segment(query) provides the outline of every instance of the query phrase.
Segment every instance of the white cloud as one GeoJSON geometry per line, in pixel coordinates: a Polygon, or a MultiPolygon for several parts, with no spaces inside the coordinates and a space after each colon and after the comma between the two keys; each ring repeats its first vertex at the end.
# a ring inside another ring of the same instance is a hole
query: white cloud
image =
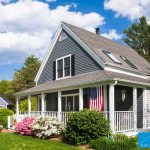
{"type": "Polygon", "coordinates": [[[46,0],[46,2],[56,2],[56,0],[46,0]]]}
{"type": "Polygon", "coordinates": [[[144,15],[145,16],[149,18],[150,18],[150,0],[105,0],[104,4],[104,8],[108,10],[112,10],[112,11],[116,12],[116,17],[120,16],[125,17],[127,17],[131,20],[133,20],[138,18],[144,15]]]}
{"type": "Polygon", "coordinates": [[[105,37],[110,39],[117,40],[121,39],[122,35],[118,34],[116,30],[114,29],[110,30],[109,29],[108,33],[102,33],[101,35],[105,37]]]}
{"type": "Polygon", "coordinates": [[[55,32],[60,22],[60,21],[64,21],[92,31],[97,26],[104,24],[104,18],[98,14],[93,12],[85,14],[81,12],[77,11],[70,11],[70,7],[76,7],[73,5],[59,6],[54,9],[51,9],[48,4],[43,2],[31,0],[19,0],[21,1],[11,3],[4,5],[0,4],[0,61],[2,57],[6,59],[6,62],[17,62],[22,60],[30,54],[32,53],[38,56],[42,56],[46,51],[51,40],[52,36],[55,32]],[[15,53],[14,52],[20,55],[13,55],[14,59],[10,60],[10,55],[15,53]]]}

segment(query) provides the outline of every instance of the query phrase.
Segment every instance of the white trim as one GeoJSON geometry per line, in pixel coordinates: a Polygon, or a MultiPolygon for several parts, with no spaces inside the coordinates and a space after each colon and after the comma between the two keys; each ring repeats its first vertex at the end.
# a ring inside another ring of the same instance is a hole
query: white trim
{"type": "Polygon", "coordinates": [[[62,108],[62,104],[61,99],[62,101],[61,95],[61,91],[58,91],[58,117],[60,122],[61,118],[61,114],[60,114],[62,111],[61,106],[62,108]]]}
{"type": "Polygon", "coordinates": [[[41,108],[42,116],[43,114],[45,110],[44,111],[45,107],[44,104],[45,106],[45,94],[43,92],[41,95],[41,108]]]}
{"type": "Polygon", "coordinates": [[[82,110],[83,110],[83,88],[80,88],[79,91],[79,111],[82,110]]]}
{"type": "Polygon", "coordinates": [[[143,128],[146,129],[146,88],[143,88],[143,128]]]}
{"type": "Polygon", "coordinates": [[[9,105],[1,96],[0,99],[1,100],[8,105],[9,105]]]}
{"type": "Polygon", "coordinates": [[[144,79],[148,79],[149,78],[145,75],[143,75],[138,72],[136,72],[129,70],[121,68],[115,66],[115,69],[114,66],[107,66],[103,69],[105,70],[113,72],[122,73],[120,74],[125,74],[137,77],[144,79]]]}
{"type": "Polygon", "coordinates": [[[55,45],[62,30],[61,25],[62,24],[60,24],[57,30],[53,40],[52,41],[45,55],[42,63],[40,67],[40,69],[39,69],[34,81],[36,82],[36,86],[38,81],[38,80],[45,66],[52,51],[55,45]]]}
{"type": "Polygon", "coordinates": [[[28,112],[30,118],[31,116],[31,95],[28,95],[28,112]]]}
{"type": "Polygon", "coordinates": [[[56,59],[56,80],[64,79],[67,78],[71,77],[71,66],[72,68],[71,63],[71,58],[72,54],[71,54],[64,56],[56,59]],[[68,58],[66,57],[70,57],[70,75],[69,76],[65,76],[64,62],[65,58],[68,58]],[[57,65],[59,60],[63,60],[63,77],[59,78],[58,77],[58,67],[57,69],[58,65],[57,65]]]}
{"type": "Polygon", "coordinates": [[[137,130],[137,88],[135,87],[133,87],[133,104],[134,118],[134,130],[137,130]]]}

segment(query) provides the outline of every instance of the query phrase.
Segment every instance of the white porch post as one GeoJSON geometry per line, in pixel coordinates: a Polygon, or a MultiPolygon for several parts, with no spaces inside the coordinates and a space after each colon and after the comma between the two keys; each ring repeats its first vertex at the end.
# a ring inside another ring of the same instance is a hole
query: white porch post
{"type": "Polygon", "coordinates": [[[44,114],[45,109],[43,108],[45,108],[44,103],[45,105],[45,95],[46,94],[42,93],[41,98],[41,111],[43,116],[44,114]]]}
{"type": "Polygon", "coordinates": [[[147,111],[146,106],[146,88],[144,88],[143,91],[143,128],[146,129],[146,120],[147,122],[146,117],[147,119],[146,114],[147,111]]]}
{"type": "Polygon", "coordinates": [[[28,95],[28,114],[30,118],[31,116],[31,95],[28,95]]]}
{"type": "Polygon", "coordinates": [[[137,128],[137,88],[135,86],[133,89],[133,104],[134,118],[134,130],[138,129],[137,128]]]}
{"type": "Polygon", "coordinates": [[[17,96],[16,99],[16,120],[18,123],[19,111],[19,96],[17,96]]]}
{"type": "Polygon", "coordinates": [[[61,91],[58,91],[58,118],[60,122],[61,120],[61,110],[62,112],[61,108],[61,104],[62,106],[61,101],[61,91]]]}
{"type": "Polygon", "coordinates": [[[79,111],[82,110],[83,110],[83,88],[80,88],[79,91],[79,111]]]}
{"type": "Polygon", "coordinates": [[[109,85],[109,116],[111,128],[111,129],[114,134],[114,118],[115,120],[114,111],[114,84],[112,83],[110,84],[109,85]]]}

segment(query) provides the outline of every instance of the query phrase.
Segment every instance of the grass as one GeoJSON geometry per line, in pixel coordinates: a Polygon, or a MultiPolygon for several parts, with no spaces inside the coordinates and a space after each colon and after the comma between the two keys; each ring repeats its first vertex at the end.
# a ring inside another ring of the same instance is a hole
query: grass
{"type": "Polygon", "coordinates": [[[31,137],[27,136],[16,135],[15,133],[0,133],[0,150],[7,150],[5,149],[10,150],[79,150],[79,148],[68,145],[63,143],[59,141],[44,140],[31,137]]]}

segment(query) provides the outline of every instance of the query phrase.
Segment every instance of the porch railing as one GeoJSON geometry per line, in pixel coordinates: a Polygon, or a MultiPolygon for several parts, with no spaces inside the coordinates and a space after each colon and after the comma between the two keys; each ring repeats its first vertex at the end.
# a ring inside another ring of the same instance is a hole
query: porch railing
{"type": "MultiPolygon", "coordinates": [[[[115,132],[119,132],[128,131],[134,130],[134,112],[132,111],[115,111],[114,114],[114,120],[115,132]]],[[[68,118],[69,114],[74,112],[61,112],[59,115],[57,111],[46,111],[42,113],[41,111],[31,111],[30,116],[33,117],[37,117],[42,115],[47,116],[55,117],[56,118],[60,117],[59,120],[65,124],[63,125],[66,125],[68,118]]],[[[18,117],[18,121],[21,121],[24,117],[28,116],[28,113],[26,112],[20,112],[18,117]]],[[[109,120],[109,111],[104,111],[102,112],[105,118],[109,120]]]]}
{"type": "Polygon", "coordinates": [[[115,130],[116,132],[120,132],[134,130],[134,111],[116,111],[114,112],[114,116],[115,120],[114,118],[115,130]]]}

